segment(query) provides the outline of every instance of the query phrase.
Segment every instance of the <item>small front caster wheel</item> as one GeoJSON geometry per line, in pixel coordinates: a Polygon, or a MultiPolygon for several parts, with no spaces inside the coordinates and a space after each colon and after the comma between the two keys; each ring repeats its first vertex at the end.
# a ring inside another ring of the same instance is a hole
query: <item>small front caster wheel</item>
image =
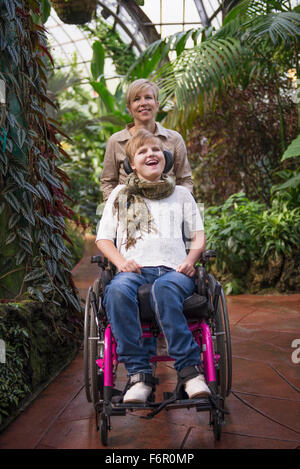
{"type": "Polygon", "coordinates": [[[101,444],[102,442],[103,446],[107,446],[108,444],[108,432],[109,428],[108,417],[103,413],[101,413],[100,420],[100,434],[101,444]]]}
{"type": "Polygon", "coordinates": [[[220,441],[222,429],[222,422],[223,424],[221,413],[218,409],[213,409],[212,412],[212,422],[214,437],[216,441],[220,441]]]}

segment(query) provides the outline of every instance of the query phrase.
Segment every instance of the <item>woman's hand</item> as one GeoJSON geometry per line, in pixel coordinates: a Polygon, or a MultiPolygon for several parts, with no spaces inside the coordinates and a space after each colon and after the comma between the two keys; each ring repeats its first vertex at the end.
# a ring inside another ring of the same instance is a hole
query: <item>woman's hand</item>
{"type": "Polygon", "coordinates": [[[192,277],[195,275],[195,270],[194,266],[191,262],[185,261],[184,262],[178,265],[176,269],[177,272],[187,275],[187,276],[192,277]]]}
{"type": "Polygon", "coordinates": [[[122,272],[136,272],[139,274],[141,274],[141,268],[143,267],[134,260],[124,260],[126,261],[122,262],[117,266],[119,271],[122,272]]]}

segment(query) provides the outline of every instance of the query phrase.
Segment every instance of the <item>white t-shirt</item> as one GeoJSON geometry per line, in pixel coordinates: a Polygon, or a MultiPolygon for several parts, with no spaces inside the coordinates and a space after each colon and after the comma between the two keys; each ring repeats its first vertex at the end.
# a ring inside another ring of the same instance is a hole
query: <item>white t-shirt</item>
{"type": "Polygon", "coordinates": [[[183,232],[186,239],[190,237],[192,232],[203,230],[203,222],[197,205],[189,190],[183,186],[176,186],[174,191],[169,197],[159,200],[144,199],[151,213],[155,230],[148,232],[142,232],[137,231],[137,242],[126,251],[126,220],[118,220],[118,215],[114,207],[114,202],[117,194],[125,185],[118,185],[111,193],[105,205],[102,217],[99,226],[97,234],[96,241],[102,240],[110,240],[115,243],[118,250],[126,260],[133,259],[142,266],[158,266],[162,265],[176,269],[175,268],[186,259],[186,247],[183,237],[183,232]]]}

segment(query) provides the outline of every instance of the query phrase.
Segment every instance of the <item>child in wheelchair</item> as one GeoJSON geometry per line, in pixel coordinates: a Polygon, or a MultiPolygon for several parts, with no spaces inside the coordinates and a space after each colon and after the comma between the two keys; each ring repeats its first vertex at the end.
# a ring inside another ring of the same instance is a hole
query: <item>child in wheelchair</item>
{"type": "Polygon", "coordinates": [[[152,284],[150,300],[158,324],[165,337],[169,355],[174,359],[174,367],[188,397],[193,398],[208,396],[212,393],[206,383],[200,363],[200,349],[193,337],[183,313],[183,302],[194,293],[195,285],[194,277],[195,271],[194,265],[205,248],[205,239],[202,220],[196,203],[189,191],[184,186],[176,186],[174,180],[165,173],[171,163],[167,162],[161,140],[143,128],[135,134],[126,144],[126,154],[133,171],[128,177],[124,185],[118,185],[111,193],[103,211],[96,238],[97,247],[116,267],[118,272],[105,288],[104,305],[117,346],[118,360],[125,364],[129,379],[123,395],[123,403],[135,402],[144,403],[150,400],[157,381],[153,374],[149,353],[142,345],[142,328],[139,316],[139,308],[137,294],[139,287],[145,284],[152,284]],[[183,231],[186,238],[190,239],[188,255],[183,237],[183,231]]]}

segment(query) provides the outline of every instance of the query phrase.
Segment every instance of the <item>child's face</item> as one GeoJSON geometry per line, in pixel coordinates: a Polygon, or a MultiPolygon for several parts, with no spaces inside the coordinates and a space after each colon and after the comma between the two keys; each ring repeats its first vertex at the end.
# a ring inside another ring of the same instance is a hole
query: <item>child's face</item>
{"type": "Polygon", "coordinates": [[[131,163],[132,168],[140,179],[145,179],[152,182],[158,181],[161,177],[165,166],[165,158],[163,152],[158,144],[154,142],[150,142],[144,144],[138,148],[135,154],[131,163]]]}
{"type": "Polygon", "coordinates": [[[140,123],[144,124],[153,120],[154,120],[159,107],[159,104],[154,95],[153,90],[150,85],[140,90],[133,98],[130,103],[129,110],[136,123],[140,123]]]}

